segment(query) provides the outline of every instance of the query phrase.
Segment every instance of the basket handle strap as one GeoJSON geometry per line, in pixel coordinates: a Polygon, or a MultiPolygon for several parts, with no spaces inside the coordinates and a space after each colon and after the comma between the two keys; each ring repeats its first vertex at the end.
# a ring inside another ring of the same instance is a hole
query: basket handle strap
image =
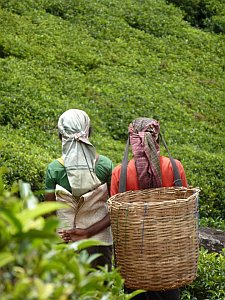
{"type": "MultiPolygon", "coordinates": [[[[125,150],[124,155],[122,162],[121,169],[119,185],[119,193],[125,192],[126,190],[127,169],[128,162],[129,144],[130,144],[129,135],[128,137],[125,150]]],[[[174,159],[171,155],[169,150],[167,146],[164,138],[162,134],[160,132],[160,137],[165,148],[168,154],[170,161],[172,165],[174,176],[174,186],[182,187],[182,182],[178,168],[174,159]]]]}
{"type": "Polygon", "coordinates": [[[164,138],[160,132],[160,137],[165,148],[168,154],[170,161],[172,165],[174,176],[174,186],[182,187],[182,183],[179,171],[177,167],[176,163],[174,159],[171,155],[167,146],[164,138]]]}
{"type": "Polygon", "coordinates": [[[128,135],[128,137],[125,150],[124,155],[122,162],[121,169],[119,185],[119,193],[125,192],[126,191],[126,187],[127,171],[128,159],[129,147],[130,141],[128,135]]]}

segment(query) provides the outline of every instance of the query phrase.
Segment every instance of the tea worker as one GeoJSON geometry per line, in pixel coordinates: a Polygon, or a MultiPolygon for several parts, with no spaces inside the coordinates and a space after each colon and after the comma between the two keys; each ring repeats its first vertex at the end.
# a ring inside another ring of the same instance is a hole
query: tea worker
{"type": "MultiPolygon", "coordinates": [[[[174,174],[170,159],[167,157],[160,155],[159,137],[160,131],[160,126],[158,121],[150,118],[137,118],[128,126],[129,138],[129,142],[131,146],[133,155],[132,159],[128,162],[126,174],[126,191],[133,190],[133,191],[143,189],[166,187],[170,187],[174,186],[174,174]]],[[[131,298],[137,300],[141,299],[158,300],[180,300],[179,289],[173,289],[175,290],[159,291],[148,291],[131,298]]],[[[119,188],[121,169],[121,164],[120,166],[115,167],[112,173],[111,186],[111,197],[119,192],[119,188]]],[[[187,187],[187,182],[184,168],[179,160],[174,160],[179,171],[183,187],[187,187]]],[[[132,290],[125,287],[125,292],[129,294],[132,290]]]]}
{"type": "Polygon", "coordinates": [[[57,215],[60,221],[59,229],[58,231],[64,241],[69,242],[89,238],[105,242],[108,245],[100,246],[95,246],[87,248],[89,254],[99,253],[103,255],[95,259],[92,265],[94,267],[108,265],[109,269],[111,268],[112,250],[112,237],[107,202],[109,191],[113,166],[112,162],[108,157],[98,154],[89,139],[91,130],[90,119],[86,112],[78,109],[69,109],[62,114],[58,121],[58,126],[59,136],[62,142],[62,157],[54,160],[48,165],[46,173],[46,188],[45,201],[58,201],[69,204],[69,208],[61,209],[57,211],[57,215]]]}

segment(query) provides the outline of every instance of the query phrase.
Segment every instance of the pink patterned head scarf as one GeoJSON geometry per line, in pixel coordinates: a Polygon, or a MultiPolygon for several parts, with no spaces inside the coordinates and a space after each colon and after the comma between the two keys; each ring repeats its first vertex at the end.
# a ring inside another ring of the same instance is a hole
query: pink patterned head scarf
{"type": "Polygon", "coordinates": [[[159,153],[159,141],[158,143],[160,128],[159,122],[153,119],[147,118],[138,118],[133,121],[129,126],[130,142],[132,149],[133,156],[135,161],[139,184],[140,189],[155,188],[162,186],[161,172],[160,168],[159,153]]]}

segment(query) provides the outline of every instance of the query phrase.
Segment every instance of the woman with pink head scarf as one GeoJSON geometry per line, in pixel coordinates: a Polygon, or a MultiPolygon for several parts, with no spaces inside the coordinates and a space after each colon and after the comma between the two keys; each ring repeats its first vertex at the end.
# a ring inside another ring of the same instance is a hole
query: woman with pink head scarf
{"type": "MultiPolygon", "coordinates": [[[[121,164],[115,167],[112,173],[111,186],[110,192],[112,196],[122,191],[137,190],[164,187],[171,187],[175,185],[175,178],[172,164],[170,158],[160,155],[159,137],[160,131],[160,126],[158,121],[150,118],[137,118],[128,126],[128,132],[129,136],[127,146],[131,145],[133,157],[130,161],[125,163],[125,174],[124,171],[124,162],[123,164],[123,169],[121,164]],[[120,176],[126,178],[124,185],[121,191],[121,185],[120,176]]],[[[180,300],[179,289],[164,291],[149,291],[138,295],[131,299],[140,300],[180,300]]],[[[179,172],[182,186],[187,187],[187,182],[185,172],[181,162],[175,159],[174,161],[179,172]]],[[[129,294],[132,290],[125,287],[125,292],[129,294]]]]}
{"type": "Polygon", "coordinates": [[[159,157],[159,142],[158,144],[160,127],[158,122],[156,120],[145,118],[138,118],[131,123],[128,128],[130,136],[130,142],[132,149],[133,156],[135,161],[138,177],[140,189],[152,188],[161,187],[162,183],[160,166],[159,157]]]}

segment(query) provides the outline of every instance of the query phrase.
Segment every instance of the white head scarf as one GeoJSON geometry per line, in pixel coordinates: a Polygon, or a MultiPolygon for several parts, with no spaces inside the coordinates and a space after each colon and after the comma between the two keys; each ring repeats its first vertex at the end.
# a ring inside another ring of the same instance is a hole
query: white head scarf
{"type": "Polygon", "coordinates": [[[75,197],[79,197],[84,194],[98,187],[101,183],[97,177],[95,173],[95,169],[96,153],[94,146],[90,142],[88,138],[90,126],[90,120],[88,116],[84,111],[77,109],[69,109],[61,115],[58,122],[58,126],[59,132],[62,136],[62,154],[69,182],[71,186],[72,193],[75,197]]]}

